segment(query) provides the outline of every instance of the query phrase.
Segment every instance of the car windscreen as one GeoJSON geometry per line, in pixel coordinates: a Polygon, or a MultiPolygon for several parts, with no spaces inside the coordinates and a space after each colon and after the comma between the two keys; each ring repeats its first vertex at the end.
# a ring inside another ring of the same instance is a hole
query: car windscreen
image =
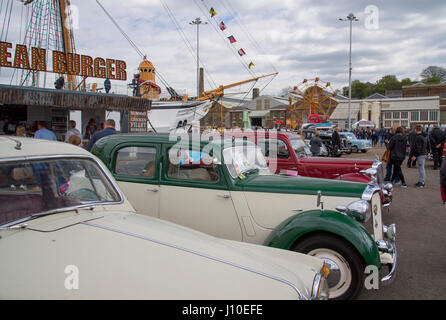
{"type": "Polygon", "coordinates": [[[56,159],[48,159],[31,160],[12,162],[0,162],[0,225],[6,224],[27,218],[32,215],[85,205],[100,203],[114,203],[122,201],[119,193],[98,165],[93,160],[72,158],[56,159]]]}
{"type": "Polygon", "coordinates": [[[233,178],[241,177],[245,174],[251,172],[257,172],[260,174],[270,175],[271,173],[267,165],[267,163],[262,152],[260,148],[253,146],[238,146],[229,148],[223,150],[223,156],[224,162],[229,172],[233,178]]]}
{"type": "Polygon", "coordinates": [[[305,142],[301,139],[295,138],[297,139],[290,139],[290,142],[297,155],[310,155],[312,154],[310,149],[305,142]]]}

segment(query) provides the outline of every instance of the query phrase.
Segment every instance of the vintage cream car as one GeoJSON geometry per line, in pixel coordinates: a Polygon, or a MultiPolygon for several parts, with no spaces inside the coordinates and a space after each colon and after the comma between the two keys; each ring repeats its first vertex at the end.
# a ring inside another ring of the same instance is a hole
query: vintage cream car
{"type": "Polygon", "coordinates": [[[186,133],[185,137],[171,137],[164,135],[113,135],[99,140],[92,150],[111,170],[125,194],[139,212],[176,223],[222,238],[258,244],[300,252],[323,258],[332,270],[329,278],[330,298],[346,299],[355,297],[360,291],[364,282],[364,271],[369,266],[375,266],[379,271],[384,264],[389,271],[382,275],[382,282],[386,283],[393,277],[396,266],[395,226],[384,226],[382,220],[381,188],[373,184],[272,174],[260,149],[250,142],[236,140],[219,140],[218,135],[212,143],[189,137],[186,133]]]}
{"type": "MultiPolygon", "coordinates": [[[[326,277],[330,271],[321,259],[277,249],[215,238],[166,221],[137,214],[116,185],[111,175],[98,159],[82,149],[68,144],[23,138],[0,137],[0,299],[323,299],[328,297],[326,277]]],[[[152,206],[148,198],[147,207],[152,206]]]]}

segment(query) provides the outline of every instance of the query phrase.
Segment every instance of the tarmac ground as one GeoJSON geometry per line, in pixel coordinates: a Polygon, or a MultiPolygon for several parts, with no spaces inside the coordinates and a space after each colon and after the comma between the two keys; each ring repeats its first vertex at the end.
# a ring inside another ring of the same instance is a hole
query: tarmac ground
{"type": "MultiPolygon", "coordinates": [[[[407,157],[402,166],[408,188],[404,189],[398,185],[394,186],[393,201],[389,211],[383,210],[383,221],[385,225],[396,224],[397,234],[397,245],[398,257],[396,273],[391,283],[376,290],[368,290],[364,288],[357,298],[361,300],[446,300],[446,208],[441,199],[439,170],[433,170],[433,161],[427,160],[425,165],[426,175],[426,184],[422,190],[414,186],[418,181],[418,169],[406,167],[407,157]]],[[[375,159],[377,154],[380,158],[386,149],[376,147],[366,153],[356,153],[348,155],[342,155],[343,158],[375,159]]]]}

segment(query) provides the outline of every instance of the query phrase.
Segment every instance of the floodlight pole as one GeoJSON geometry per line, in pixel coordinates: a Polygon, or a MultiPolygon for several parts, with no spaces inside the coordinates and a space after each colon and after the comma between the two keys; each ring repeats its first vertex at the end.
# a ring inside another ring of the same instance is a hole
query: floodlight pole
{"type": "Polygon", "coordinates": [[[350,31],[349,52],[349,89],[348,110],[348,130],[351,131],[351,101],[352,81],[351,82],[352,74],[352,25],[353,21],[359,21],[352,12],[344,19],[341,18],[338,20],[343,21],[349,21],[350,25],[350,31]]]}
{"type": "Polygon", "coordinates": [[[202,22],[200,18],[198,16],[197,18],[189,23],[191,25],[196,25],[197,27],[197,97],[201,96],[200,95],[200,80],[199,61],[199,26],[202,24],[209,24],[206,22],[202,22]]]}

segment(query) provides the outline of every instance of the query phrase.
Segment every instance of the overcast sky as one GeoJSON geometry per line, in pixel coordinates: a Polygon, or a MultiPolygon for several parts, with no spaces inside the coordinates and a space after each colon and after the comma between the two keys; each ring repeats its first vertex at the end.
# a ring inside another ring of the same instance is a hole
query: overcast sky
{"type": "MultiPolygon", "coordinates": [[[[348,84],[349,22],[338,21],[353,12],[360,21],[353,24],[353,79],[374,82],[388,74],[395,74],[400,80],[407,77],[418,79],[423,68],[432,65],[446,67],[446,0],[388,0],[384,1],[322,0],[318,1],[300,0],[141,0],[100,0],[102,4],[154,65],[166,81],[177,90],[192,95],[196,93],[196,28],[188,23],[198,17],[210,24],[200,26],[200,59],[206,70],[205,88],[239,81],[258,75],[278,71],[279,75],[264,89],[263,93],[278,94],[283,88],[300,84],[305,77],[309,79],[317,77],[332,84],[334,89],[340,89],[348,84]],[[166,3],[195,51],[190,52],[162,4],[166,3]],[[216,25],[223,20],[227,27],[224,33],[216,25]],[[238,42],[231,45],[225,37],[233,35],[238,42]],[[208,11],[212,6],[218,15],[211,19],[208,11]],[[236,53],[241,47],[247,54],[241,59],[236,53]],[[256,65],[248,73],[247,66],[251,60],[256,65]],[[365,12],[368,5],[379,11],[365,12]]],[[[95,57],[113,58],[127,61],[129,80],[137,67],[141,59],[94,0],[71,0],[79,11],[77,27],[74,32],[77,52],[95,57]]],[[[7,41],[20,43],[21,16],[20,3],[16,1],[13,19],[7,41]]],[[[8,72],[3,68],[1,75],[2,84],[7,82],[8,72]]],[[[262,88],[267,84],[265,80],[255,85],[262,88]]],[[[114,86],[126,86],[124,82],[113,82],[114,86]]],[[[248,85],[232,91],[251,89],[248,85]]]]}

